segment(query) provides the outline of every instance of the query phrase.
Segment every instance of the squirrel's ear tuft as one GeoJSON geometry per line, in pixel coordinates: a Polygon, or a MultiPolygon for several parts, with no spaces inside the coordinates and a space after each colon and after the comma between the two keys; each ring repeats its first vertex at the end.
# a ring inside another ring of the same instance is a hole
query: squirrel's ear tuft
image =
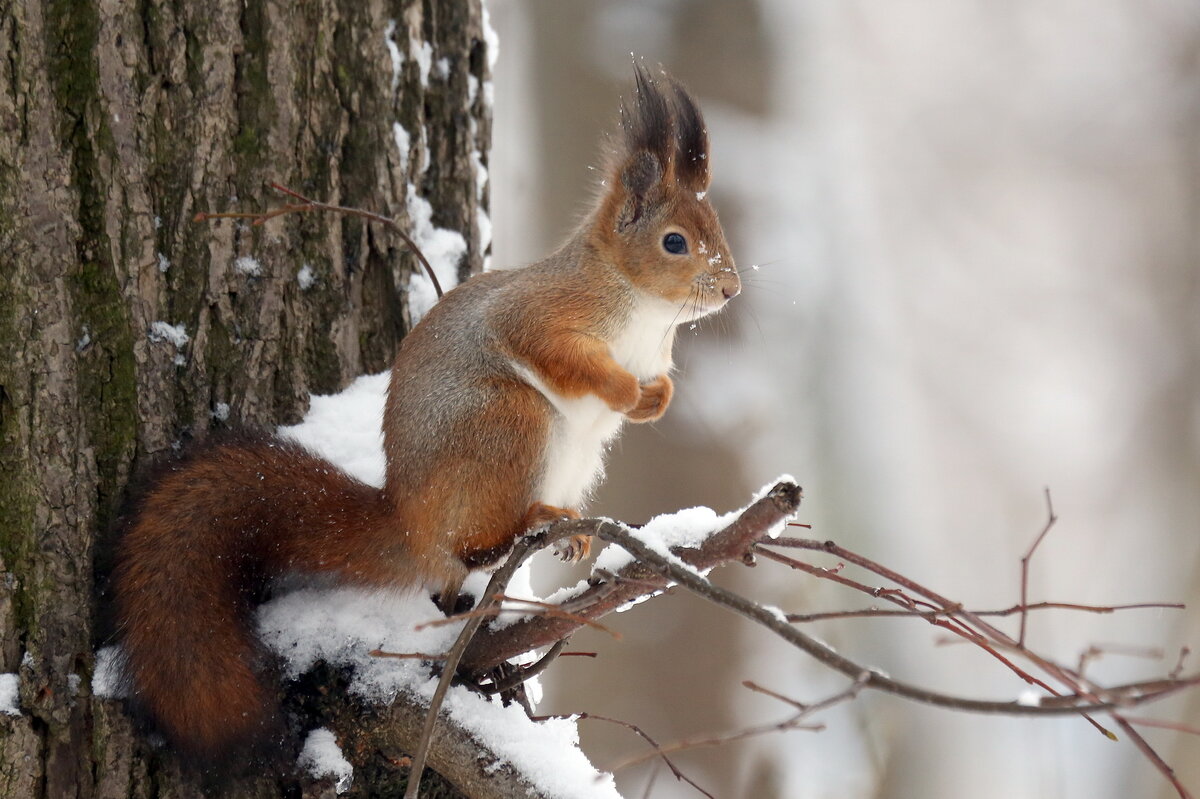
{"type": "Polygon", "coordinates": [[[635,80],[633,96],[623,99],[620,112],[620,134],[614,154],[614,171],[625,196],[618,201],[615,225],[618,230],[624,230],[640,220],[648,206],[660,200],[662,184],[669,173],[676,150],[672,104],[642,63],[634,62],[635,80]]]}
{"type": "Polygon", "coordinates": [[[675,133],[677,152],[675,167],[675,177],[682,186],[697,193],[707,191],[710,181],[707,130],[698,105],[684,87],[675,79],[669,78],[674,94],[675,118],[675,133]]]}
{"type": "Polygon", "coordinates": [[[647,152],[657,158],[664,172],[670,163],[674,141],[674,126],[671,104],[643,63],[634,61],[635,80],[633,95],[622,102],[620,122],[623,135],[624,153],[627,158],[635,157],[640,152],[647,152]]]}
{"type": "Polygon", "coordinates": [[[610,157],[608,173],[623,190],[620,196],[613,195],[611,208],[615,213],[615,227],[619,232],[640,221],[648,209],[661,202],[673,191],[680,189],[701,194],[707,190],[710,178],[707,131],[698,105],[682,85],[664,72],[654,77],[642,62],[634,60],[634,93],[623,100],[620,112],[620,130],[610,157]]]}

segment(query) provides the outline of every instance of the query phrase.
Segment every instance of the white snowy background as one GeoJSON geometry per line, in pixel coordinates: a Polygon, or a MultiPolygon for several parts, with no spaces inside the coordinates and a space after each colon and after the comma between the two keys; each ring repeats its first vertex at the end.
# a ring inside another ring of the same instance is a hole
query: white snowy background
{"type": "MultiPolygon", "coordinates": [[[[780,471],[794,473],[806,489],[802,517],[820,538],[834,538],[976,607],[1004,607],[1016,601],[1019,557],[1044,523],[1043,487],[1050,486],[1061,520],[1033,562],[1032,598],[1104,604],[1150,600],[1200,601],[1200,7],[1192,0],[1017,0],[995,4],[976,0],[670,0],[630,1],[494,0],[489,4],[502,47],[495,71],[495,137],[490,166],[495,266],[525,264],[547,253],[569,230],[593,187],[598,138],[628,83],[630,51],[662,63],[692,87],[705,108],[713,142],[714,198],[740,266],[760,265],[725,315],[682,343],[677,398],[663,423],[629,431],[614,455],[595,510],[634,522],[673,508],[706,503],[723,513],[780,471]]],[[[1082,720],[1034,721],[964,716],[878,695],[827,715],[824,733],[796,732],[676,758],[717,796],[888,798],[1167,797],[1170,788],[1128,742],[1110,743],[1082,720]]],[[[739,687],[747,677],[807,701],[837,690],[842,681],[753,631],[682,597],[650,603],[620,617],[621,643],[580,635],[571,646],[600,650],[599,659],[562,661],[549,673],[546,712],[585,710],[620,717],[665,740],[783,717],[786,710],[739,687]]],[[[975,696],[1016,698],[1023,685],[967,646],[938,647],[935,630],[919,622],[853,620],[814,627],[822,639],[899,677],[975,696]]],[[[1051,612],[1031,619],[1031,643],[1069,662],[1097,642],[1165,649],[1163,661],[1106,655],[1089,672],[1110,682],[1165,673],[1183,643],[1200,644],[1200,611],[1093,616],[1051,612]]],[[[764,566],[724,578],[790,611],[862,607],[857,596],[764,566]]],[[[638,751],[641,742],[624,730],[584,721],[582,743],[599,767],[638,751]]],[[[1200,740],[1149,729],[1146,734],[1194,790],[1200,789],[1200,740]]],[[[650,765],[617,774],[624,794],[669,797],[696,795],[650,765]]],[[[1146,709],[1143,715],[1200,724],[1200,696],[1146,709]]]]}

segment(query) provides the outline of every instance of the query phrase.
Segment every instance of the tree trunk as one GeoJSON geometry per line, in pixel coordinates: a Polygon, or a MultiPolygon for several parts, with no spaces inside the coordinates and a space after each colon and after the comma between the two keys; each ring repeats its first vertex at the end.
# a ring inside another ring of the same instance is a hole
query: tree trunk
{"type": "MultiPolygon", "coordinates": [[[[93,651],[103,641],[95,587],[107,574],[112,524],[139,464],[220,426],[272,426],[298,420],[310,394],[336,391],[357,374],[385,370],[409,322],[404,290],[415,260],[388,231],[351,217],[296,213],[254,227],[237,220],[193,223],[197,212],[264,211],[283,202],[266,184],[275,181],[318,200],[378,211],[410,227],[410,191],[432,203],[434,225],[461,233],[468,244],[459,277],[480,269],[487,233],[480,230],[490,121],[487,103],[488,47],[480,0],[138,0],[0,0],[0,599],[0,671],[20,674],[20,715],[0,715],[0,795],[15,797],[196,796],[165,755],[136,733],[120,704],[92,697],[93,651]]],[[[229,796],[275,796],[282,788],[267,780],[223,790],[229,796]]]]}

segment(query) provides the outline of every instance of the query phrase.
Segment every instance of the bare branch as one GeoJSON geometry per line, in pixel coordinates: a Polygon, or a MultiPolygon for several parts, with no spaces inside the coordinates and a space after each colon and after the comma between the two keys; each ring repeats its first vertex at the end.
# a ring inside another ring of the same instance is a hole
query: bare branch
{"type": "MultiPolygon", "coordinates": [[[[1045,490],[1045,496],[1047,507],[1047,520],[1043,528],[1030,547],[1020,561],[1020,594],[1019,607],[1028,608],[1028,570],[1030,561],[1036,550],[1058,520],[1053,508],[1051,494],[1048,486],[1045,490]]],[[[1018,638],[1018,645],[1024,647],[1027,619],[1027,611],[1021,611],[1018,638]]]]}
{"type": "Polygon", "coordinates": [[[258,213],[250,212],[199,212],[193,218],[193,223],[221,219],[242,219],[249,220],[253,226],[259,226],[271,219],[295,212],[326,211],[353,216],[383,224],[399,235],[406,245],[417,257],[430,280],[439,299],[444,295],[438,279],[430,263],[422,251],[405,231],[393,219],[361,209],[330,204],[313,200],[278,183],[271,183],[270,187],[275,190],[300,201],[299,203],[290,203],[271,211],[258,213]]]}

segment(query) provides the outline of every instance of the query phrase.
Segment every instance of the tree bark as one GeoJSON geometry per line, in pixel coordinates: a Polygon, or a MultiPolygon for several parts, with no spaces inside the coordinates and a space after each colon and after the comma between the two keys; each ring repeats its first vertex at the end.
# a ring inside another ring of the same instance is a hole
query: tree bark
{"type": "MultiPolygon", "coordinates": [[[[298,420],[311,393],[335,392],[356,375],[384,370],[409,324],[404,287],[415,260],[389,232],[352,217],[293,214],[254,228],[235,221],[193,223],[196,212],[263,211],[282,202],[265,184],[275,181],[320,200],[391,214],[408,227],[410,190],[432,203],[434,225],[462,233],[469,247],[459,277],[479,270],[483,258],[479,215],[488,195],[474,157],[486,162],[490,130],[488,49],[480,0],[136,0],[0,0],[0,577],[0,670],[20,676],[20,715],[0,715],[0,797],[192,796],[199,792],[135,729],[118,703],[92,697],[93,652],[103,639],[95,586],[108,574],[112,524],[140,465],[220,426],[268,427],[298,420]]],[[[281,789],[272,779],[224,790],[226,796],[276,796],[281,789]]]]}

